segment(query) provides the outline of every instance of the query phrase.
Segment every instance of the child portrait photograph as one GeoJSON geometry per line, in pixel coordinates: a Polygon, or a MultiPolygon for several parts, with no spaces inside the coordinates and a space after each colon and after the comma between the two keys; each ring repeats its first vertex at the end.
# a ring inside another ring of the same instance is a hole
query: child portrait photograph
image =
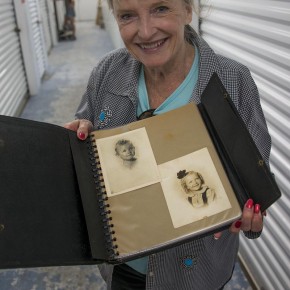
{"type": "Polygon", "coordinates": [[[172,221],[174,228],[177,228],[213,215],[228,209],[232,207],[216,170],[207,148],[202,149],[194,152],[171,161],[159,165],[159,169],[162,181],[161,184],[172,221]]]}
{"type": "Polygon", "coordinates": [[[160,182],[160,178],[158,169],[151,145],[145,128],[141,128],[132,131],[96,140],[97,149],[100,160],[102,172],[104,179],[108,197],[117,195],[156,183],[160,182]]]}

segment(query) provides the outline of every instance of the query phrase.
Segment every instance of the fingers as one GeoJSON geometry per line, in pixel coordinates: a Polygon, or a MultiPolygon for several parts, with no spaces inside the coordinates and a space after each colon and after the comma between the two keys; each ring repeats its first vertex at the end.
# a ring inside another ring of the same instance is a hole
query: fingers
{"type": "Polygon", "coordinates": [[[72,130],[76,132],[79,139],[84,140],[87,138],[93,127],[92,123],[90,121],[83,119],[79,119],[65,124],[64,127],[68,129],[72,130]]]}
{"type": "Polygon", "coordinates": [[[249,231],[251,229],[253,214],[253,207],[254,203],[252,199],[249,199],[246,203],[243,210],[242,218],[242,222],[241,229],[245,231],[249,231]]]}
{"type": "Polygon", "coordinates": [[[241,228],[242,222],[241,220],[238,220],[236,221],[231,225],[230,230],[231,233],[235,233],[238,234],[240,232],[241,228]]]}
{"type": "Polygon", "coordinates": [[[218,233],[214,233],[214,239],[217,240],[222,236],[222,232],[216,232],[218,233]]]}
{"type": "Polygon", "coordinates": [[[79,126],[77,130],[77,135],[79,139],[84,140],[85,140],[91,131],[93,127],[92,123],[90,121],[86,120],[79,120],[80,122],[79,121],[79,126]]]}
{"type": "Polygon", "coordinates": [[[76,131],[77,131],[77,128],[78,130],[80,120],[74,120],[74,121],[64,124],[64,127],[71,130],[76,131]]]}
{"type": "Polygon", "coordinates": [[[260,232],[263,228],[263,216],[260,210],[260,205],[258,204],[257,203],[254,207],[254,212],[252,220],[252,224],[251,231],[256,232],[260,232]]]}
{"type": "Polygon", "coordinates": [[[263,220],[262,215],[260,209],[260,205],[258,204],[254,204],[252,199],[249,199],[246,203],[244,207],[242,218],[242,222],[241,229],[244,231],[249,231],[258,232],[262,230],[263,226],[263,220]]]}
{"type": "Polygon", "coordinates": [[[262,214],[260,210],[260,206],[261,205],[257,204],[254,205],[253,199],[249,199],[246,203],[244,207],[241,219],[233,223],[230,228],[230,232],[235,233],[239,233],[240,231],[241,230],[246,231],[259,232],[262,230],[263,226],[263,217],[262,217],[265,213],[262,214]]]}

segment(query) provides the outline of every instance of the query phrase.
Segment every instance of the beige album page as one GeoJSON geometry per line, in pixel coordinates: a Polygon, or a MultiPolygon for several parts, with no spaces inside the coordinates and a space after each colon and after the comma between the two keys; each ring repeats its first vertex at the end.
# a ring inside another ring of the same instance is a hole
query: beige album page
{"type": "Polygon", "coordinates": [[[93,132],[97,147],[102,169],[102,173],[106,184],[106,189],[116,241],[120,255],[126,256],[156,248],[190,238],[229,223],[240,216],[241,212],[234,193],[222,166],[196,105],[190,104],[176,110],[148,119],[132,123],[115,129],[93,132]]]}

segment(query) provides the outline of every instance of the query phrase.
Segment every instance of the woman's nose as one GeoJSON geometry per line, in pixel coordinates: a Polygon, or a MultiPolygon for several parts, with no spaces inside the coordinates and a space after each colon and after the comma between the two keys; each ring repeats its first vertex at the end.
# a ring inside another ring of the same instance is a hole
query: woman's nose
{"type": "Polygon", "coordinates": [[[150,15],[145,15],[147,16],[140,17],[139,22],[138,32],[138,36],[143,40],[150,40],[150,39],[154,34],[156,30],[156,29],[153,24],[152,20],[150,17],[150,15]]]}

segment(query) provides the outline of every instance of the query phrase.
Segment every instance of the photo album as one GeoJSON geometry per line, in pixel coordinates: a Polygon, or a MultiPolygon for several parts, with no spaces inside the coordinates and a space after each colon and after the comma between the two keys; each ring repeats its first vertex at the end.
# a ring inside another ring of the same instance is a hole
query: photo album
{"type": "Polygon", "coordinates": [[[265,210],[280,197],[280,192],[273,178],[217,75],[213,75],[198,105],[190,104],[169,112],[112,129],[93,131],[86,141],[77,140],[76,133],[56,125],[0,115],[0,268],[28,267],[109,263],[122,263],[160,251],[227,228],[240,217],[245,202],[249,197],[261,205],[261,210],[265,210]]]}

